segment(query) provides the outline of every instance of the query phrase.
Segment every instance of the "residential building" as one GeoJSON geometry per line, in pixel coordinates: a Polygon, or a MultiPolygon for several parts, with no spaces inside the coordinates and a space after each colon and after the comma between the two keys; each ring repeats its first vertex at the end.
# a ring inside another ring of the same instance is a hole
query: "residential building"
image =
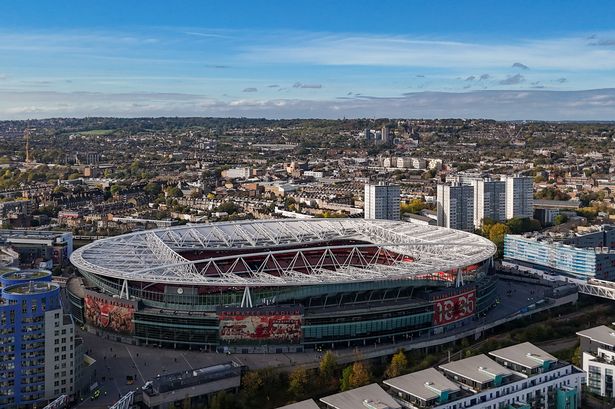
{"type": "Polygon", "coordinates": [[[101,155],[97,152],[88,152],[86,155],[86,164],[91,165],[98,165],[100,162],[101,155]]]}
{"type": "Polygon", "coordinates": [[[279,409],[320,409],[313,399],[309,399],[307,400],[306,400],[294,403],[278,408],[279,409]]]}
{"type": "Polygon", "coordinates": [[[486,219],[497,221],[502,221],[506,220],[506,186],[505,182],[486,179],[478,179],[470,182],[474,189],[474,227],[477,229],[481,228],[483,223],[486,219]]]}
{"type": "Polygon", "coordinates": [[[474,189],[472,186],[459,184],[447,185],[442,184],[437,186],[437,216],[438,226],[467,231],[474,231],[474,189]]]}
{"type": "Polygon", "coordinates": [[[506,183],[506,219],[510,219],[515,217],[528,218],[532,218],[534,213],[533,180],[530,176],[520,176],[505,176],[501,179],[506,183]]]}
{"type": "Polygon", "coordinates": [[[406,157],[398,157],[397,160],[396,167],[399,168],[411,168],[412,166],[412,158],[406,157]]]}
{"type": "Polygon", "coordinates": [[[392,185],[384,182],[366,184],[364,190],[364,215],[365,219],[377,219],[400,220],[400,189],[399,185],[392,185]]]}
{"type": "Polygon", "coordinates": [[[69,232],[64,232],[24,230],[0,230],[0,244],[10,245],[14,250],[20,254],[20,261],[22,264],[31,263],[37,260],[47,261],[51,260],[54,266],[68,263],[73,250],[73,235],[69,232]]]}
{"type": "Polygon", "coordinates": [[[563,212],[575,212],[580,206],[580,202],[577,200],[554,200],[534,199],[534,218],[540,221],[542,225],[552,224],[556,216],[563,212]]]}
{"type": "Polygon", "coordinates": [[[425,159],[419,158],[411,158],[412,166],[415,169],[426,169],[427,165],[427,163],[425,159]]]}
{"type": "Polygon", "coordinates": [[[328,409],[355,409],[359,408],[372,409],[402,409],[401,404],[394,399],[377,384],[371,384],[329,396],[320,399],[321,402],[325,404],[328,409]]]}
{"type": "Polygon", "coordinates": [[[51,283],[51,275],[48,271],[34,270],[32,271],[10,271],[3,274],[0,278],[2,286],[0,298],[0,408],[29,407],[41,406],[61,395],[74,396],[78,391],[77,371],[84,359],[82,350],[80,355],[75,351],[76,342],[74,332],[74,325],[70,315],[65,315],[62,310],[59,285],[51,283]]]}
{"type": "Polygon", "coordinates": [[[233,179],[246,179],[251,177],[251,168],[247,167],[237,167],[239,168],[234,168],[223,170],[220,175],[224,178],[233,179]]]}
{"type": "Polygon", "coordinates": [[[438,171],[442,170],[443,165],[443,161],[440,159],[429,159],[427,160],[428,164],[428,168],[431,170],[435,170],[438,171]]]}
{"type": "Polygon", "coordinates": [[[614,378],[615,370],[615,331],[607,326],[602,325],[585,330],[577,332],[580,340],[580,349],[582,353],[581,362],[581,366],[587,377],[587,387],[591,393],[601,396],[611,398],[615,398],[614,378]]]}
{"type": "Polygon", "coordinates": [[[318,179],[320,179],[324,177],[324,172],[320,171],[316,171],[311,170],[303,172],[303,176],[308,177],[312,177],[318,179]]]}
{"type": "Polygon", "coordinates": [[[383,143],[387,144],[391,144],[392,142],[392,134],[390,130],[387,126],[383,126],[381,132],[381,136],[383,143]]]}
{"type": "Polygon", "coordinates": [[[528,342],[490,352],[489,356],[482,354],[440,365],[438,370],[432,368],[387,380],[383,383],[390,388],[389,392],[404,408],[415,409],[451,409],[474,408],[486,409],[503,408],[560,408],[575,409],[579,407],[581,400],[581,387],[584,377],[584,373],[569,363],[561,361],[528,342]]]}
{"type": "Polygon", "coordinates": [[[397,163],[397,158],[393,157],[385,157],[383,160],[383,167],[388,168],[392,168],[396,167],[397,163]]]}
{"type": "Polygon", "coordinates": [[[554,240],[550,237],[539,235],[506,235],[504,242],[504,263],[527,271],[544,272],[583,279],[594,278],[606,280],[615,280],[615,248],[613,248],[615,235],[615,230],[609,230],[590,234],[589,237],[579,236],[560,241],[554,240]]]}

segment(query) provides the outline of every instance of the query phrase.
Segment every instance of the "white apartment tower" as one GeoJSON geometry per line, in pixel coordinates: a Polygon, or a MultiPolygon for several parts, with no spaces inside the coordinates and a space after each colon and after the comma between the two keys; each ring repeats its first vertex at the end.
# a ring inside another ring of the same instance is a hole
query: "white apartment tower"
{"type": "Polygon", "coordinates": [[[528,218],[532,218],[534,210],[533,207],[534,202],[533,195],[533,181],[532,177],[515,175],[516,176],[506,176],[502,178],[506,185],[506,219],[510,219],[514,217],[528,218]]]}
{"type": "Polygon", "coordinates": [[[471,232],[474,231],[474,187],[469,185],[461,185],[461,184],[447,185],[441,184],[437,186],[437,216],[438,226],[467,231],[471,232]]]}
{"type": "Polygon", "coordinates": [[[506,221],[506,183],[502,181],[486,180],[482,179],[478,179],[470,182],[474,189],[474,228],[480,229],[485,219],[490,219],[496,221],[506,221]]]}
{"type": "Polygon", "coordinates": [[[365,219],[377,219],[400,220],[400,189],[399,185],[392,185],[382,182],[375,184],[366,184],[364,192],[364,215],[365,219]]]}

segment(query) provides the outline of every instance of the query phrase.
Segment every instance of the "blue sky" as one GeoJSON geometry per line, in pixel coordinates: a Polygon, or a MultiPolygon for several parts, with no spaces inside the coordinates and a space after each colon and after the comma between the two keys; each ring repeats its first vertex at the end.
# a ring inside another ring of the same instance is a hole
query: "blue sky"
{"type": "Polygon", "coordinates": [[[416,117],[470,116],[503,119],[615,119],[615,2],[609,1],[330,1],[104,1],[34,1],[4,1],[0,3],[0,118],[105,115],[130,116],[189,115],[293,117],[416,117]]]}

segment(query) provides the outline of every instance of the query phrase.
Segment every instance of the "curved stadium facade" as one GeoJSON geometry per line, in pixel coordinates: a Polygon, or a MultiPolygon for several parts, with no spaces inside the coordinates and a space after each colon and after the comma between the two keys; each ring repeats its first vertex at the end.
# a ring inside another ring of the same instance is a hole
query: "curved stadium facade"
{"type": "Polygon", "coordinates": [[[495,304],[495,280],[488,274],[496,248],[488,239],[461,231],[395,221],[347,219],[253,221],[191,225],[138,232],[96,241],[77,250],[70,257],[83,276],[83,284],[73,281],[68,286],[72,312],[76,319],[103,335],[116,336],[128,342],[166,347],[212,350],[228,349],[243,352],[271,352],[300,351],[320,347],[349,347],[384,342],[401,341],[428,334],[442,334],[480,316],[495,304]]]}

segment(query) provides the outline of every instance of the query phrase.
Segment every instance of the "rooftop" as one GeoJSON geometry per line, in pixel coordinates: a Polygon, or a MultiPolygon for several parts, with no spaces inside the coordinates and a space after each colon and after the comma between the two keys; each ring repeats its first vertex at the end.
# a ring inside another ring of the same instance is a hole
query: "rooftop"
{"type": "Polygon", "coordinates": [[[144,392],[152,396],[158,394],[182,389],[222,379],[233,377],[237,377],[241,375],[242,367],[234,362],[230,362],[197,369],[174,373],[154,378],[148,388],[144,388],[144,392]]]}
{"type": "Polygon", "coordinates": [[[390,379],[384,381],[385,384],[425,401],[433,400],[440,397],[442,392],[447,391],[450,393],[459,391],[460,387],[434,368],[429,368],[424,370],[390,379]]]}
{"type": "Polygon", "coordinates": [[[228,222],[180,226],[137,232],[96,241],[73,252],[71,262],[78,268],[95,274],[121,279],[178,284],[249,286],[286,286],[414,278],[479,263],[495,254],[496,249],[493,243],[483,237],[462,231],[427,225],[419,225],[400,221],[348,219],[271,220],[228,222]],[[309,256],[308,251],[328,251],[332,249],[343,255],[335,257],[336,269],[324,268],[319,261],[309,256]],[[296,253],[296,262],[278,261],[276,257],[287,256],[296,253]],[[367,248],[376,249],[383,257],[364,256],[367,248]],[[268,259],[269,263],[254,265],[254,259],[268,259]],[[216,250],[216,256],[212,256],[212,252],[199,256],[198,251],[216,250]],[[183,256],[190,252],[190,260],[183,256]],[[347,257],[349,250],[355,256],[347,257]]]}
{"type": "Polygon", "coordinates": [[[279,409],[320,409],[313,399],[310,399],[291,404],[278,408],[279,409]]]}
{"type": "Polygon", "coordinates": [[[488,353],[493,356],[519,365],[523,367],[532,369],[540,367],[546,362],[556,362],[558,359],[539,348],[528,342],[519,344],[511,346],[490,352],[488,353]]]}
{"type": "Polygon", "coordinates": [[[63,235],[68,232],[50,231],[26,230],[9,230],[5,229],[0,231],[0,238],[7,240],[14,239],[24,239],[47,240],[52,240],[63,235]]]}
{"type": "Polygon", "coordinates": [[[327,405],[336,409],[401,409],[401,405],[396,401],[377,384],[371,384],[365,386],[322,398],[320,400],[327,405]]]}
{"type": "Polygon", "coordinates": [[[498,376],[506,376],[514,373],[497,363],[484,354],[474,356],[457,361],[451,362],[440,366],[440,368],[446,371],[481,384],[493,381],[498,376]]]}
{"type": "Polygon", "coordinates": [[[607,345],[611,347],[615,347],[615,330],[603,325],[596,327],[581,331],[577,332],[577,335],[585,337],[591,339],[592,341],[607,345]]]}
{"type": "Polygon", "coordinates": [[[20,270],[18,269],[6,272],[3,272],[4,269],[0,269],[0,276],[5,280],[34,280],[43,277],[51,275],[51,272],[47,270],[20,270]]]}
{"type": "Polygon", "coordinates": [[[56,284],[48,282],[29,282],[27,283],[14,285],[5,287],[3,290],[3,293],[10,294],[20,294],[24,295],[33,294],[41,294],[59,289],[59,286],[56,284]]]}

